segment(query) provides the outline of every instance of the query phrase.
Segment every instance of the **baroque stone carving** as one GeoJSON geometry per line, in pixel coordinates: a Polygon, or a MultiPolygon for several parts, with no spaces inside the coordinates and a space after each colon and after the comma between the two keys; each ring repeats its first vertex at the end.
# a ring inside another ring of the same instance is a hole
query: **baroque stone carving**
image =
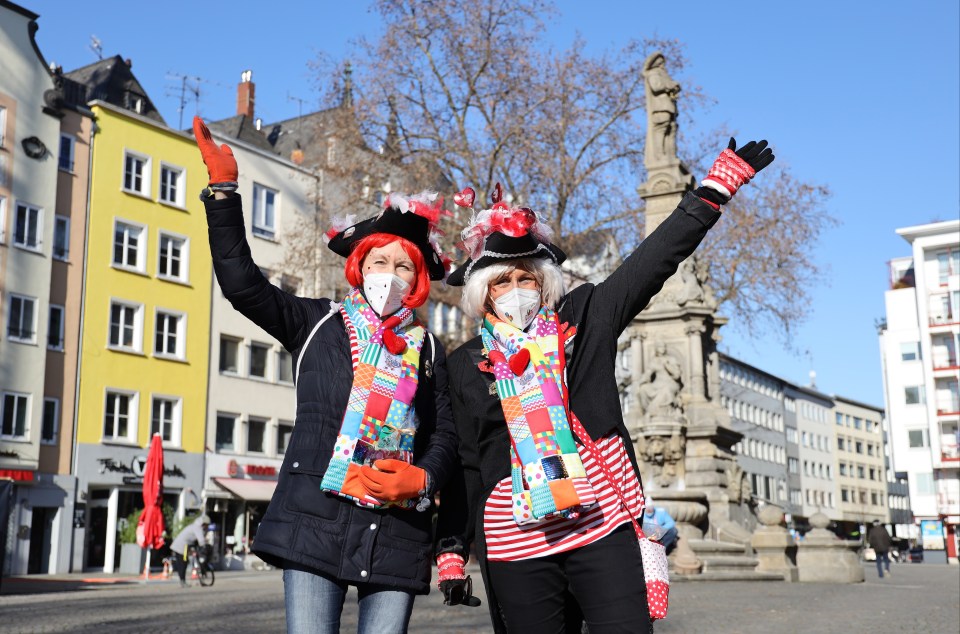
{"type": "Polygon", "coordinates": [[[645,436],[641,434],[637,439],[637,447],[641,460],[649,466],[649,477],[652,477],[654,484],[659,487],[669,487],[677,480],[685,453],[686,439],[682,431],[678,431],[668,436],[664,435],[645,436]]]}
{"type": "Polygon", "coordinates": [[[639,379],[638,397],[645,421],[655,417],[680,420],[683,416],[683,405],[680,393],[683,386],[681,365],[676,356],[669,352],[664,342],[657,342],[654,356],[649,362],[645,371],[639,379]]]}

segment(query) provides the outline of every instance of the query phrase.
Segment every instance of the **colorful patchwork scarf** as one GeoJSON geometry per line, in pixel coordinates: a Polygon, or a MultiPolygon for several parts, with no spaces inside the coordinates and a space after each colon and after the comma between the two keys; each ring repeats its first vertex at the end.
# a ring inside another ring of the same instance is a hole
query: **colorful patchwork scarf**
{"type": "Polygon", "coordinates": [[[383,322],[368,304],[359,289],[353,288],[342,303],[340,308],[350,341],[354,378],[347,406],[331,460],[321,483],[322,490],[347,498],[364,507],[400,506],[414,508],[418,501],[414,499],[386,503],[368,495],[358,480],[360,467],[387,458],[412,462],[415,435],[419,422],[411,405],[417,391],[419,362],[426,329],[413,317],[413,311],[405,307],[383,322]],[[406,346],[401,352],[393,355],[384,343],[384,329],[391,329],[406,346]]]}
{"type": "Polygon", "coordinates": [[[588,480],[570,428],[563,395],[564,385],[564,371],[557,316],[552,309],[544,307],[540,310],[528,332],[524,332],[488,313],[481,329],[484,352],[493,368],[496,386],[511,440],[511,469],[514,518],[519,525],[534,523],[546,517],[559,516],[575,520],[581,510],[596,503],[598,498],[588,480]]]}

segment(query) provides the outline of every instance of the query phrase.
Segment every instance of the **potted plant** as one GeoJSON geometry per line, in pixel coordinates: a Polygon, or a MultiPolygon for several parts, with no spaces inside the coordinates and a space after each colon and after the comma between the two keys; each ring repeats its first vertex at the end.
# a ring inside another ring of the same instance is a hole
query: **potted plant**
{"type": "Polygon", "coordinates": [[[120,544],[120,561],[119,572],[123,574],[139,574],[143,570],[146,553],[147,552],[136,543],[136,529],[142,509],[135,509],[125,518],[118,522],[118,540],[120,544]]]}

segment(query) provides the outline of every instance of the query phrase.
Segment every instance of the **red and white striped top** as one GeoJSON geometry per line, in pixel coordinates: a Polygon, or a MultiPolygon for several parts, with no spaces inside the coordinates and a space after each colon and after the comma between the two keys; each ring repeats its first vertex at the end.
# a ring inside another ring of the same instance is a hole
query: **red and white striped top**
{"type": "MultiPolygon", "coordinates": [[[[589,480],[596,490],[599,502],[574,520],[550,518],[534,524],[519,526],[513,517],[511,479],[506,477],[496,485],[485,504],[483,520],[488,559],[494,561],[512,561],[535,558],[572,550],[594,542],[610,534],[615,528],[632,521],[615,490],[611,489],[594,455],[585,447],[578,444],[579,452],[589,480]]],[[[633,518],[640,518],[644,502],[642,489],[620,436],[614,432],[597,441],[596,445],[610,469],[616,487],[620,487],[633,518]]]]}

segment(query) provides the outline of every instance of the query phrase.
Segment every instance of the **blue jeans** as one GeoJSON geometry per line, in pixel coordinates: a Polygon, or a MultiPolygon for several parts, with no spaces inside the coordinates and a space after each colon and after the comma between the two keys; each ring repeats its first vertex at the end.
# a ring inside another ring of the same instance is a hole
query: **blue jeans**
{"type": "MultiPolygon", "coordinates": [[[[340,630],[340,619],[348,584],[325,576],[294,569],[285,569],[283,573],[287,630],[288,634],[338,634],[340,630]]],[[[406,634],[415,596],[412,592],[367,584],[358,585],[359,613],[358,634],[406,634]]]]}
{"type": "Polygon", "coordinates": [[[888,552],[876,552],[876,564],[878,572],[879,577],[884,578],[882,563],[885,563],[885,568],[888,573],[890,570],[890,563],[889,556],[888,552]]]}

